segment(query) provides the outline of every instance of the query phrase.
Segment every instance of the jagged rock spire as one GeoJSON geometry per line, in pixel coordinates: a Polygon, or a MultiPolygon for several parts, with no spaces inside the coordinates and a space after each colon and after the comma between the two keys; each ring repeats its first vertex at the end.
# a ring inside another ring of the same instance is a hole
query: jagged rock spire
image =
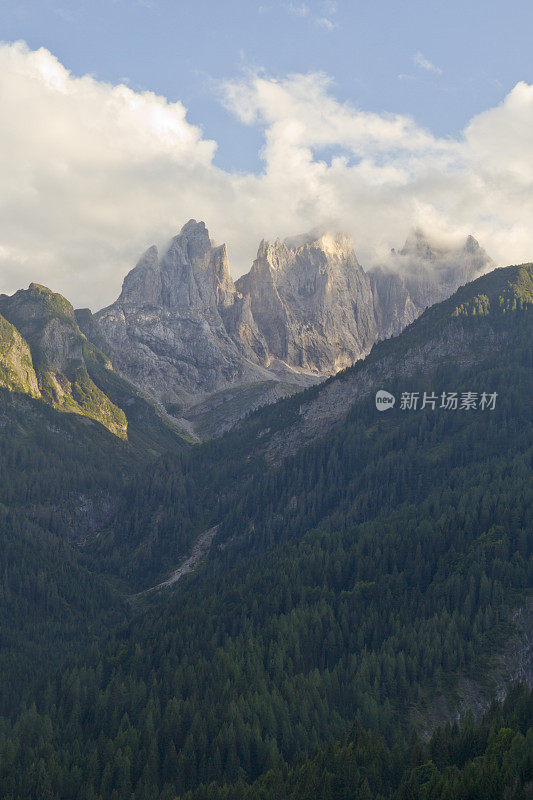
{"type": "Polygon", "coordinates": [[[399,332],[430,304],[452,293],[457,285],[473,278],[486,263],[488,257],[471,236],[455,251],[435,242],[418,228],[410,233],[403,248],[392,255],[390,265],[368,274],[359,266],[351,236],[316,229],[305,235],[260,242],[257,256],[248,274],[232,282],[227,247],[213,242],[204,223],[190,219],[161,254],[152,246],[125,279],[119,300],[96,315],[102,332],[112,344],[120,367],[129,378],[160,399],[190,404],[207,394],[249,383],[299,385],[325,377],[365,356],[377,339],[399,332]]]}

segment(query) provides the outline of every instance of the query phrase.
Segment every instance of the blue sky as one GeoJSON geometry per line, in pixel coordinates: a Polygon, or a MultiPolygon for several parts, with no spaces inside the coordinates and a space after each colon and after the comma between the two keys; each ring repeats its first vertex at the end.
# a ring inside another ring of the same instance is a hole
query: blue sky
{"type": "Polygon", "coordinates": [[[234,277],[249,270],[260,240],[298,234],[319,226],[352,234],[362,265],[385,264],[391,247],[400,248],[412,227],[421,227],[430,238],[457,242],[472,233],[499,264],[533,260],[533,59],[531,55],[532,2],[437,2],[377,0],[245,0],[171,2],[167,0],[0,1],[0,291],[11,292],[34,280],[66,294],[74,303],[98,308],[117,297],[123,276],[152,242],[162,246],[189,218],[205,219],[213,239],[227,242],[234,277]]]}
{"type": "Polygon", "coordinates": [[[529,2],[432,1],[365,0],[326,2],[319,0],[242,0],[174,2],[167,0],[88,0],[79,3],[50,0],[2,2],[0,36],[4,41],[25,40],[33,50],[44,45],[75,75],[92,74],[100,79],[116,83],[126,79],[133,89],[150,89],[172,100],[180,100],[188,109],[188,121],[201,126],[205,136],[219,142],[215,163],[228,169],[258,170],[262,133],[257,127],[244,126],[220,104],[213,81],[235,77],[247,70],[264,69],[269,76],[281,76],[295,72],[323,71],[334,80],[333,95],[367,111],[407,113],[438,136],[456,136],[474,115],[497,104],[519,80],[532,81],[531,35],[533,30],[533,4],[529,2]]]}

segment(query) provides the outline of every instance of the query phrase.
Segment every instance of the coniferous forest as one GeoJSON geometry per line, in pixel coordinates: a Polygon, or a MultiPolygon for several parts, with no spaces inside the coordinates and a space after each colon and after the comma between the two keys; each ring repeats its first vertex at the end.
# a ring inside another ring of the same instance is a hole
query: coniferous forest
{"type": "MultiPolygon", "coordinates": [[[[373,393],[354,397],[343,420],[280,455],[273,443],[297,438],[303,405],[321,396],[320,385],[254,412],[224,436],[198,445],[178,436],[142,406],[136,434],[128,441],[76,413],[60,413],[36,399],[5,389],[0,396],[0,797],[10,800],[386,800],[524,800],[533,796],[533,699],[527,681],[531,655],[527,648],[533,577],[533,432],[532,267],[496,271],[425,314],[399,337],[378,343],[368,358],[327,383],[345,394],[361,370],[406,362],[406,347],[426,355],[439,341],[458,342],[454,357],[422,358],[409,373],[392,366],[383,386],[398,398],[404,393],[497,393],[493,409],[394,408],[378,413],[373,393]],[[200,535],[214,528],[212,541],[193,568],[169,586],[160,586],[189,555],[200,535]]],[[[125,387],[117,383],[108,389],[113,402],[125,387]]]]}

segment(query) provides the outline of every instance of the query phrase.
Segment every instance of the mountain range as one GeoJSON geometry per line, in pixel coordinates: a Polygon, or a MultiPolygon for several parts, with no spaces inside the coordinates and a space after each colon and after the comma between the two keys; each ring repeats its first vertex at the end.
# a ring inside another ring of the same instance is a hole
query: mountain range
{"type": "MultiPolygon", "coordinates": [[[[456,800],[457,796],[526,798],[531,779],[531,692],[516,690],[502,708],[489,707],[518,681],[532,685],[532,363],[533,264],[491,270],[422,312],[396,336],[375,341],[366,357],[318,382],[242,417],[223,435],[198,444],[183,434],[171,412],[118,364],[98,315],[74,311],[64,299],[37,285],[1,301],[0,457],[0,796],[17,800],[145,800],[297,800],[337,800],[341,797],[388,800],[456,800]],[[378,389],[397,399],[384,413],[374,404],[378,389]],[[440,399],[454,394],[470,402],[447,405],[440,399]],[[404,395],[419,397],[418,407],[402,403],[404,395]],[[487,392],[496,400],[490,408],[480,401],[487,392]]],[[[168,275],[157,278],[153,309],[194,299],[225,342],[233,341],[207,288],[222,252],[210,247],[198,261],[192,244],[182,265],[190,287],[168,300],[168,275]],[[187,269],[204,265],[204,283],[187,269]]],[[[221,277],[214,299],[227,309],[240,302],[221,277]]],[[[268,333],[269,316],[261,318],[253,323],[270,349],[278,346],[268,333]]],[[[310,243],[272,244],[290,260],[310,243]]],[[[245,292],[234,288],[254,315],[252,290],[245,292]]],[[[422,247],[422,263],[443,257],[422,247]]],[[[407,272],[397,282],[414,297],[407,272]]],[[[351,288],[380,280],[371,274],[351,288]]],[[[411,256],[400,253],[389,259],[403,263],[411,256]]],[[[321,352],[316,339],[306,358],[321,352]]],[[[290,294],[278,278],[280,299],[290,294]]],[[[292,322],[303,311],[290,304],[292,322]]]]}
{"type": "Polygon", "coordinates": [[[75,311],[66,299],[35,283],[9,297],[0,295],[4,339],[13,339],[4,357],[5,374],[0,376],[1,384],[39,397],[56,408],[78,413],[101,423],[119,437],[127,437],[129,404],[149,403],[159,424],[181,430],[183,435],[203,438],[222,433],[255,408],[319,382],[365,357],[377,341],[398,333],[430,305],[445,298],[459,286],[494,266],[490,258],[470,235],[460,247],[450,248],[432,243],[419,229],[411,233],[401,251],[393,251],[385,264],[366,273],[357,260],[352,240],[347,235],[316,232],[275,242],[262,241],[250,271],[234,282],[231,276],[227,247],[212,243],[204,222],[189,221],[160,256],[155,246],[150,247],[124,279],[121,294],[113,304],[93,315],[88,308],[75,311]]]}

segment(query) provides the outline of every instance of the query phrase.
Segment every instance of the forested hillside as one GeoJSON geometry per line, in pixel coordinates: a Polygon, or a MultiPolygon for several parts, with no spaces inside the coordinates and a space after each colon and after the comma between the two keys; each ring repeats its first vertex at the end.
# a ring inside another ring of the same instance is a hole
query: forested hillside
{"type": "Polygon", "coordinates": [[[250,787],[241,783],[222,789],[210,785],[182,796],[182,800],[302,800],[339,800],[344,797],[360,800],[471,800],[525,800],[533,794],[533,695],[528,689],[516,687],[502,705],[494,705],[477,725],[470,714],[461,728],[455,725],[439,728],[427,744],[413,736],[410,740],[398,736],[391,747],[380,734],[369,732],[356,723],[341,743],[327,746],[312,758],[292,769],[272,770],[250,787]]]}
{"type": "MultiPolygon", "coordinates": [[[[0,671],[0,711],[11,710],[37,678],[63,664],[70,656],[127,618],[124,591],[103,575],[87,551],[87,546],[108,524],[132,474],[162,451],[180,450],[186,445],[142,397],[128,397],[129,441],[124,441],[99,424],[77,413],[59,413],[40,399],[21,392],[0,389],[0,671]]],[[[107,370],[106,380],[121,388],[121,379],[107,370]]]]}
{"type": "MultiPolygon", "coordinates": [[[[127,614],[71,656],[68,667],[34,688],[24,709],[12,703],[0,728],[0,795],[7,798],[170,799],[183,795],[199,800],[225,798],[429,798],[524,796],[523,787],[531,778],[530,695],[516,695],[516,708],[495,709],[481,727],[443,731],[427,746],[413,740],[412,726],[437,693],[454,701],[458,678],[468,676],[488,699],[493,691],[491,675],[514,632],[511,612],[525,603],[532,584],[533,465],[532,268],[497,270],[426,314],[397,339],[381,343],[367,361],[331,382],[257,412],[226,437],[142,464],[127,462],[131,451],[121,442],[110,457],[108,473],[72,465],[65,486],[79,480],[113,495],[112,507],[96,532],[71,548],[78,566],[110,590],[113,601],[84,588],[107,613],[127,614]],[[385,414],[376,410],[373,391],[355,394],[349,411],[323,435],[280,456],[270,446],[277,438],[297,438],[303,408],[333,386],[349,397],[358,377],[384,357],[397,363],[419,348],[420,368],[394,372],[384,387],[399,399],[385,414]],[[199,532],[219,525],[210,553],[194,572],[167,589],[138,593],[163,579],[186,556],[199,532]],[[440,400],[414,410],[401,406],[402,395],[427,392],[440,400]],[[475,406],[439,407],[441,395],[475,393],[475,406]],[[473,785],[486,778],[492,782],[484,795],[472,795],[473,785]],[[446,342],[446,359],[432,360],[439,337],[446,342]],[[492,407],[479,403],[482,394],[497,394],[492,407]]],[[[65,543],[73,526],[57,526],[57,539],[65,543]]],[[[71,444],[63,444],[57,463],[69,460],[71,444]]]]}
{"type": "Polygon", "coordinates": [[[39,400],[0,390],[0,665],[2,677],[0,684],[0,707],[3,713],[12,709],[36,678],[61,664],[88,641],[124,618],[124,601],[89,564],[78,544],[92,533],[106,515],[113,496],[121,490],[126,473],[133,467],[133,456],[122,442],[106,430],[75,414],[59,414],[39,400]]]}

